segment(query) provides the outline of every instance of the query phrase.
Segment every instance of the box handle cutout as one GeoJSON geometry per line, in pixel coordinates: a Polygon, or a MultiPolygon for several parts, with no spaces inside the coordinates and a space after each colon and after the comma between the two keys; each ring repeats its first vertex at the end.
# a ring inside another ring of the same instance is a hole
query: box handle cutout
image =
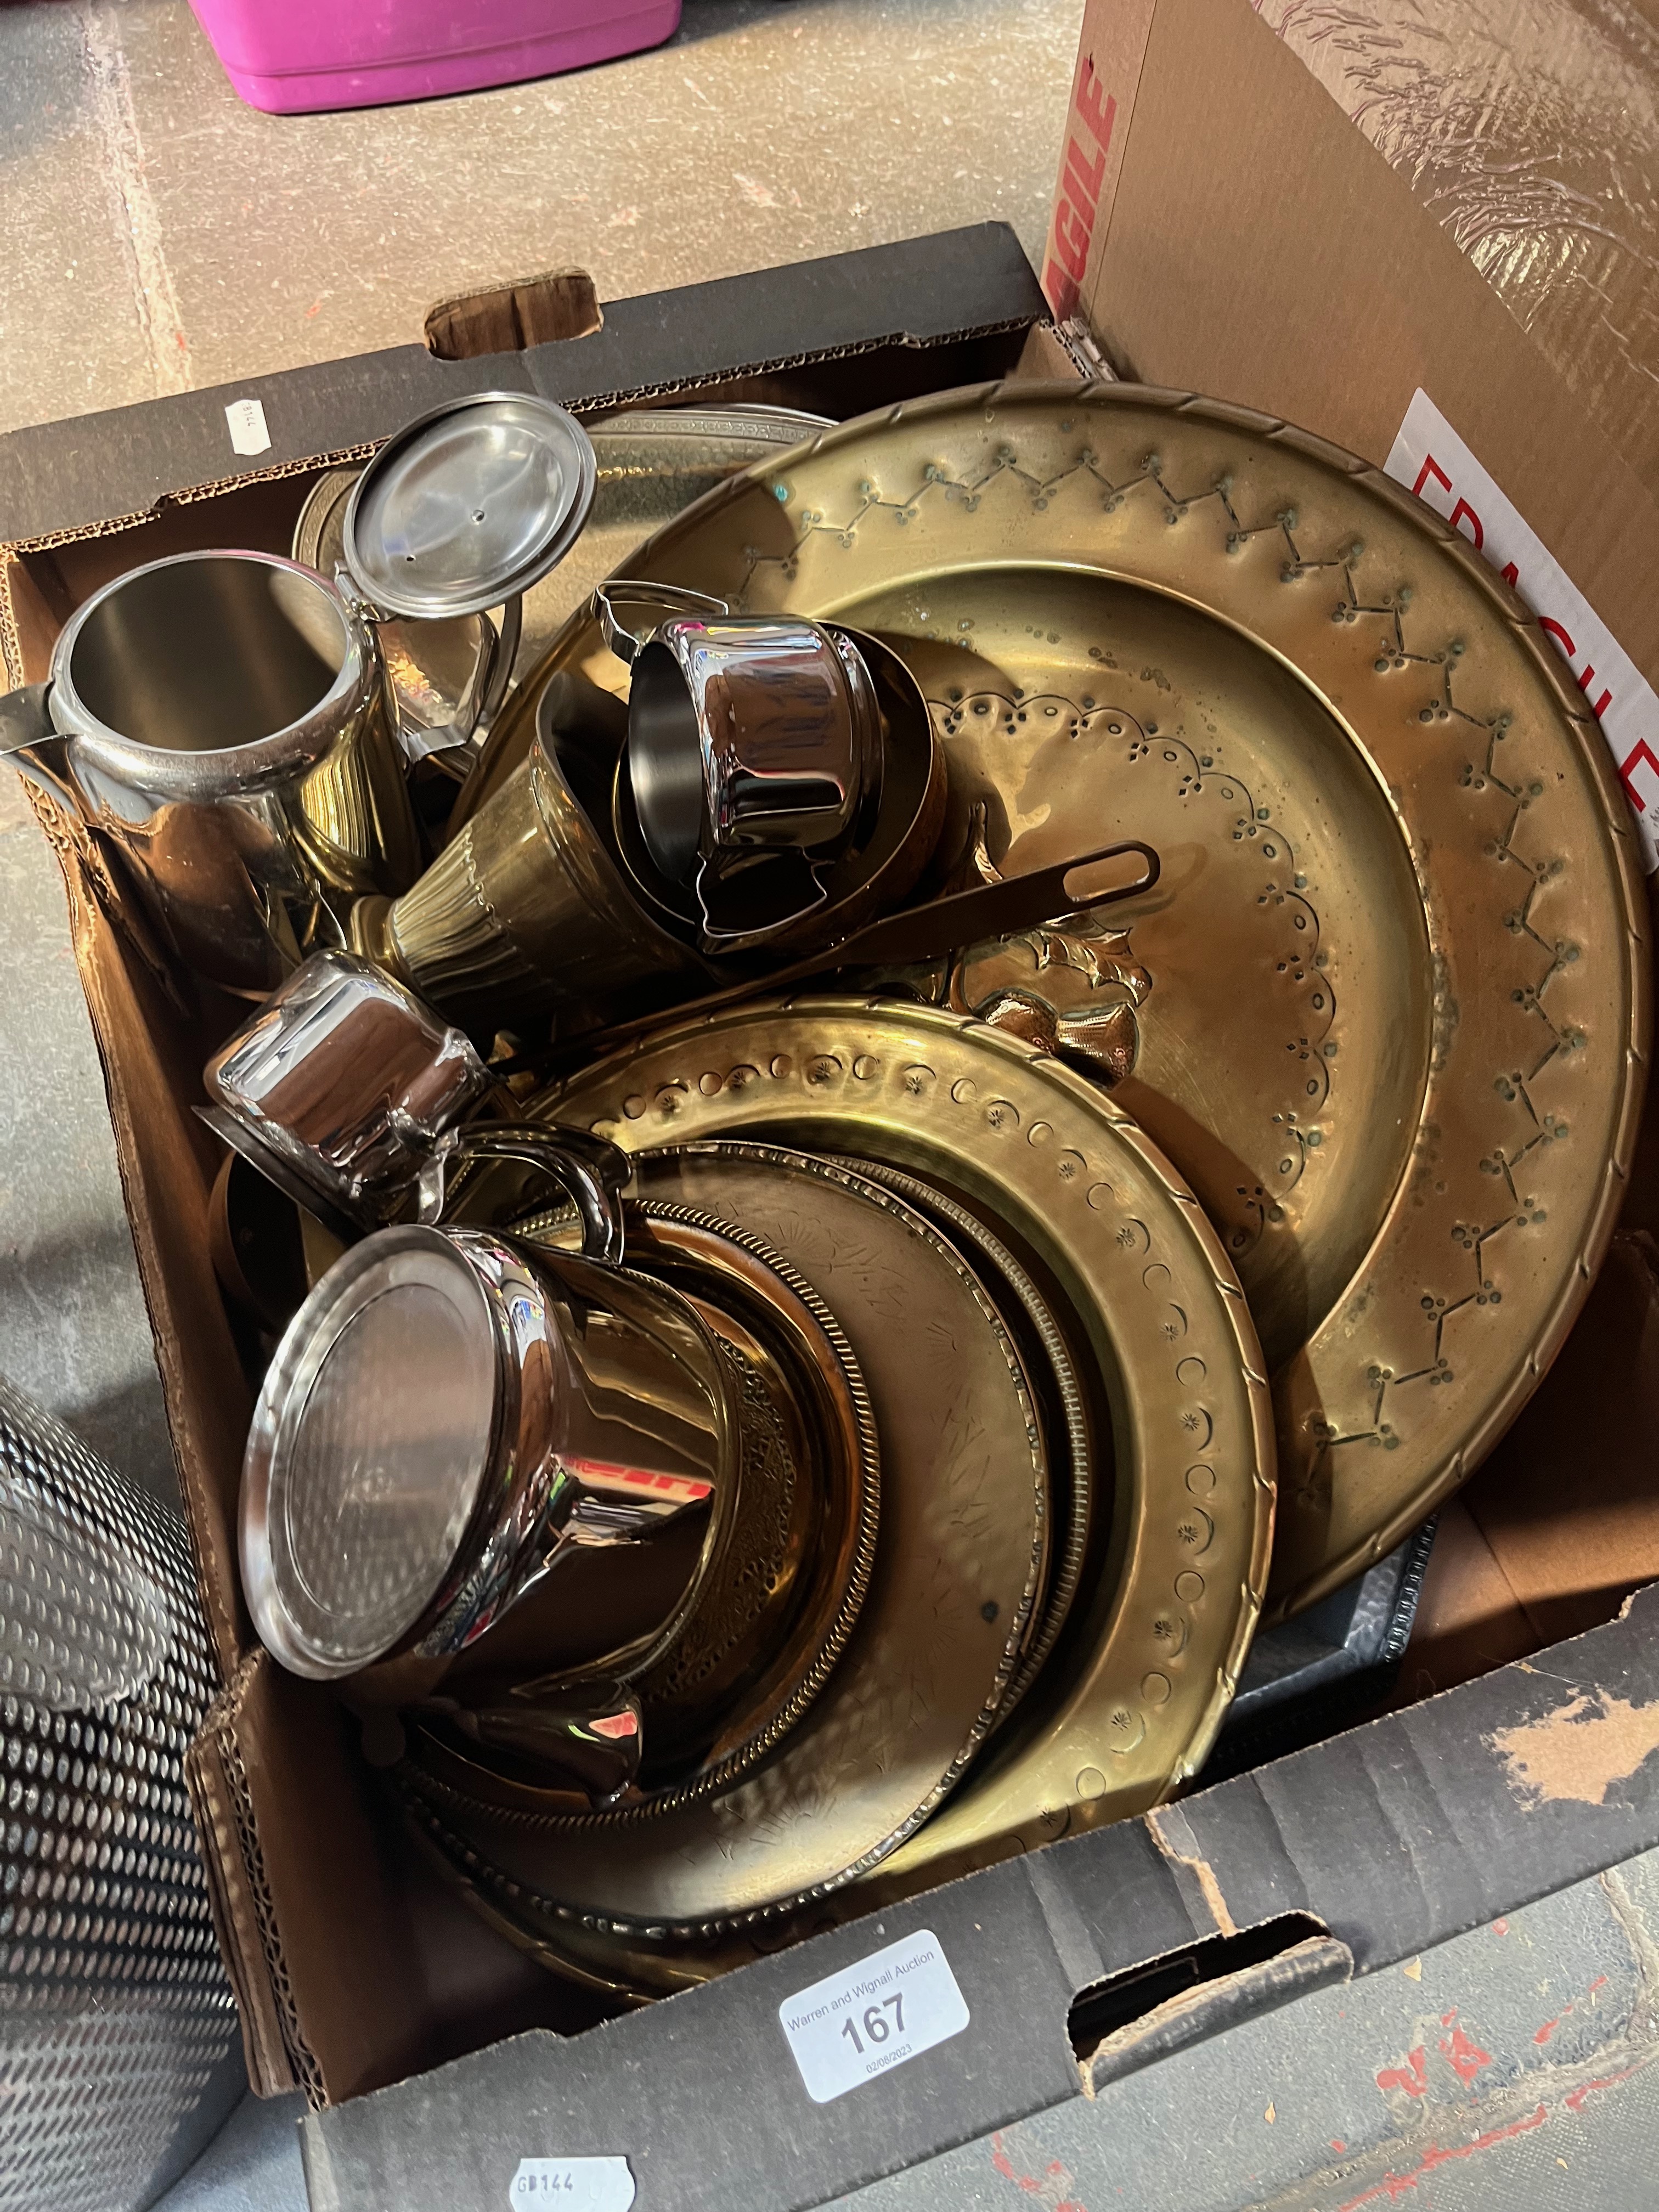
{"type": "Polygon", "coordinates": [[[1237,1934],[1205,1938],[1164,1957],[1107,1978],[1079,1992],[1068,2014],[1068,2032],[1088,2095],[1111,2081],[1255,2016],[1275,2009],[1314,1989],[1352,1978],[1352,1954],[1315,1916],[1291,1911],[1237,1934]]]}
{"type": "Polygon", "coordinates": [[[581,270],[556,270],[441,301],[429,311],[424,323],[424,339],[428,350],[439,359],[451,361],[474,359],[591,335],[603,327],[603,314],[591,275],[581,270]]]}

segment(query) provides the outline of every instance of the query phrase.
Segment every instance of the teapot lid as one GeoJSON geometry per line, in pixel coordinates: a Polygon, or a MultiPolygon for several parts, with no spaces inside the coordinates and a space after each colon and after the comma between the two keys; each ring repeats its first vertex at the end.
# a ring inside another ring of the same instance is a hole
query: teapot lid
{"type": "Polygon", "coordinates": [[[563,558],[585,526],[594,496],[597,471],[592,446],[579,422],[568,411],[532,394],[495,392],[464,396],[417,418],[392,437],[360,477],[347,508],[343,532],[343,561],[355,583],[375,607],[394,616],[429,619],[478,613],[532,586],[563,558]]]}

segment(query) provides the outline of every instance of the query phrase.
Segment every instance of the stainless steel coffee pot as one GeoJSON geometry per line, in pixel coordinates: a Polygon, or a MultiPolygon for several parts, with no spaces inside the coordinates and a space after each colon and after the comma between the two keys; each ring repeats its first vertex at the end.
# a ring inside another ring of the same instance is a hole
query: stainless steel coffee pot
{"type": "Polygon", "coordinates": [[[422,855],[392,730],[382,664],[370,632],[336,586],[279,556],[236,550],[182,554],[116,578],[79,607],[58,637],[48,680],[0,699],[0,750],[112,848],[143,897],[167,949],[188,967],[235,990],[267,991],[315,945],[340,942],[340,922],[357,896],[404,888],[418,875],[422,855]]]}
{"type": "Polygon", "coordinates": [[[498,705],[511,671],[511,641],[498,638],[482,611],[505,603],[515,638],[517,595],[562,557],[585,524],[596,479],[592,447],[574,417],[530,394],[471,394],[410,423],[385,447],[357,483],[346,516],[343,562],[333,577],[271,554],[237,550],[192,552],[148,564],[110,582],[76,611],[58,637],[47,680],[0,699],[0,750],[69,807],[142,896],[167,950],[188,967],[233,989],[264,994],[312,950],[343,942],[345,916],[360,896],[397,894],[414,883],[425,858],[404,781],[405,761],[461,744],[498,705]],[[387,645],[421,623],[449,626],[465,615],[478,617],[423,690],[388,675],[387,645]]]}

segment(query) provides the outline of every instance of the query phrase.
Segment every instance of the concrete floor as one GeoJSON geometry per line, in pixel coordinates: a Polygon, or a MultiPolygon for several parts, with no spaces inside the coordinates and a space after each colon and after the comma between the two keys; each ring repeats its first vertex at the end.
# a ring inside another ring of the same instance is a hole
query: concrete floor
{"type": "Polygon", "coordinates": [[[0,283],[0,429],[416,339],[428,307],[449,294],[555,266],[585,266],[612,299],[990,217],[1010,221],[1034,258],[1042,249],[1082,0],[688,0],[682,29],[665,47],[572,76],[416,106],[290,118],[256,113],[238,100],[183,0],[42,0],[0,7],[0,225],[9,243],[0,283]]]}

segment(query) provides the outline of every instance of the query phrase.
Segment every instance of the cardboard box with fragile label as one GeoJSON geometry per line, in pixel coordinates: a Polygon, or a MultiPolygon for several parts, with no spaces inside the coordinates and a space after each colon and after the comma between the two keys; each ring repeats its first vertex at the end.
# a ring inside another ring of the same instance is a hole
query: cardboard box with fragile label
{"type": "Polygon", "coordinates": [[[1656,214],[1638,192],[1575,194],[1578,167],[1605,142],[1609,166],[1651,104],[1651,82],[1594,16],[1565,5],[1541,54],[1494,52],[1490,21],[1456,3],[1381,10],[1344,28],[1280,0],[1088,0],[1062,147],[1042,281],[1057,315],[1082,317],[1117,375],[1218,396],[1322,435],[1386,470],[1444,516],[1506,576],[1538,617],[1601,720],[1641,827],[1647,867],[1659,860],[1659,606],[1650,581],[1659,562],[1658,287],[1646,247],[1656,214]],[[1551,252],[1522,253],[1543,192],[1550,207],[1551,252]],[[1607,74],[1625,76],[1629,107],[1607,112],[1607,74]],[[1523,64],[1539,80],[1531,94],[1514,80],[1523,64]],[[1455,118],[1469,132],[1448,148],[1455,118]]]}
{"type": "MultiPolygon", "coordinates": [[[[1544,1673],[1506,1668],[1332,1741],[1145,1816],[999,1863],[588,2034],[591,2010],[477,1920],[405,1851],[362,1775],[354,1735],[327,1690],[284,1674],[255,1646],[234,1573],[234,1510],[249,1405],[209,1259],[206,1205],[216,1148],[191,1116],[202,1060],[241,1010],[209,1000],[187,1017],[112,924],[110,885],[55,820],[207,1607],[228,1683],[194,1755],[198,1811],[256,2087],[308,2092],[306,2154],[313,2203],[472,2208],[522,2202],[808,2207],[1049,2106],[1322,1984],[1377,1969],[1659,1841],[1659,1780],[1636,1741],[1601,1793],[1517,1823],[1523,1764],[1468,1752],[1550,1725],[1563,1676],[1608,1713],[1659,1708],[1658,1607],[1645,1595],[1614,1620],[1624,1590],[1659,1559],[1634,1484],[1583,1559],[1583,1605],[1551,1612],[1534,1589],[1498,1658],[1596,1620],[1544,1673]]],[[[1655,471],[1613,379],[1589,404],[1290,43],[1243,0],[1090,0],[1044,274],[1056,313],[1079,313],[1117,373],[1249,406],[1386,465],[1527,592],[1610,738],[1639,811],[1659,799],[1650,687],[1659,666],[1655,471]]],[[[671,392],[773,398],[845,416],[935,387],[1073,368],[1010,233],[994,227],[579,313],[566,337],[468,360],[468,316],[507,346],[526,319],[497,295],[445,310],[432,344],[0,440],[6,552],[0,630],[14,682],[39,678],[58,625],[106,578],[164,551],[229,542],[282,548],[318,475],[453,392],[507,384],[590,410],[671,392]]],[[[1659,1402],[1644,1322],[1628,1320],[1573,1340],[1575,1386],[1625,1403],[1659,1402]]],[[[1527,1542],[1511,1542],[1472,1492],[1471,1516],[1499,1583],[1547,1554],[1548,1484],[1534,1484],[1527,1542]]],[[[1633,1246],[1607,1289],[1645,1316],[1656,1277],[1633,1246]]],[[[1534,1466],[1561,1429],[1545,1409],[1521,1444],[1534,1466]]],[[[1641,1424],[1598,1432],[1627,1463],[1641,1424]]]]}

